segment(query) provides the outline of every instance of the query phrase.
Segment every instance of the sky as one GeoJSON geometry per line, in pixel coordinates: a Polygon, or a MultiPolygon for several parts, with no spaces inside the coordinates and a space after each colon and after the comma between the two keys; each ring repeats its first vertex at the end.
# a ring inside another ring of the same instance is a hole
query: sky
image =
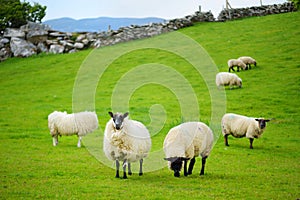
{"type": "MultiPolygon", "coordinates": [[[[210,10],[216,19],[219,13],[225,6],[226,0],[81,0],[77,1],[71,0],[25,0],[31,3],[35,2],[47,7],[46,11],[46,15],[43,20],[55,19],[65,17],[69,17],[75,19],[93,18],[102,17],[133,17],[137,18],[150,17],[158,17],[166,19],[171,19],[184,17],[184,16],[193,14],[199,10],[199,6],[201,6],[201,11],[205,12],[210,10]]],[[[260,2],[264,5],[277,4],[287,2],[287,0],[228,0],[232,7],[235,8],[255,6],[261,5],[260,2]]]]}

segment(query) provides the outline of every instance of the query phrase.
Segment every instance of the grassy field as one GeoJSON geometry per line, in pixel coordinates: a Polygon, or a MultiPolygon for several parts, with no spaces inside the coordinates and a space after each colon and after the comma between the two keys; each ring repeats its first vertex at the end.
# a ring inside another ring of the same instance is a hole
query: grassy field
{"type": "MultiPolygon", "coordinates": [[[[258,17],[223,23],[201,23],[179,31],[200,44],[209,54],[220,71],[227,71],[227,60],[247,54],[257,59],[258,65],[251,70],[237,73],[243,80],[243,89],[219,90],[226,93],[226,112],[232,112],[250,116],[271,118],[263,137],[254,141],[254,150],[249,149],[249,142],[246,138],[240,139],[229,137],[230,147],[225,147],[221,136],[217,141],[207,162],[205,175],[199,177],[201,162],[199,157],[196,162],[193,175],[186,177],[175,178],[167,167],[146,173],[141,177],[135,174],[126,180],[114,178],[114,169],[102,163],[91,153],[87,147],[77,148],[77,137],[62,137],[58,146],[53,148],[47,125],[47,115],[55,110],[72,112],[74,108],[74,84],[81,66],[93,52],[89,50],[79,52],[75,54],[55,55],[41,55],[25,59],[13,58],[0,63],[0,117],[0,157],[0,199],[121,199],[238,199],[300,199],[300,193],[300,60],[300,12],[258,17]]],[[[109,117],[107,112],[111,110],[111,98],[116,85],[120,79],[126,79],[131,72],[144,64],[157,63],[174,68],[177,72],[188,80],[197,97],[201,121],[209,124],[212,112],[210,91],[206,83],[187,60],[171,52],[151,48],[128,52],[114,60],[100,78],[95,91],[95,109],[99,118],[99,129],[91,135],[101,138],[102,132],[109,117]]],[[[163,140],[168,130],[183,121],[179,103],[174,93],[161,85],[153,83],[139,86],[130,96],[129,107],[130,117],[150,125],[149,108],[166,114],[166,122],[160,131],[152,137],[153,151],[161,149],[163,140]],[[163,105],[163,109],[156,104],[163,105]]],[[[111,51],[136,42],[104,48],[100,51],[111,51]]],[[[145,159],[145,167],[152,164],[145,159]]],[[[101,61],[95,58],[95,65],[101,61]]]]}

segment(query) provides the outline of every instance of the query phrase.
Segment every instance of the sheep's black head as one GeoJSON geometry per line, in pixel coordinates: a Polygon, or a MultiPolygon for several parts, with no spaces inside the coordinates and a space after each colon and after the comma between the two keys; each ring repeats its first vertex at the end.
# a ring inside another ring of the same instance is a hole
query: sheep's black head
{"type": "Polygon", "coordinates": [[[189,158],[179,157],[172,157],[170,158],[163,158],[166,160],[170,162],[170,169],[174,171],[174,175],[175,177],[179,177],[180,176],[180,172],[182,168],[183,161],[185,161],[189,160],[189,158]]]}
{"type": "Polygon", "coordinates": [[[264,129],[266,126],[266,122],[269,122],[271,120],[267,119],[262,119],[258,118],[260,119],[256,119],[254,120],[258,121],[259,127],[260,129],[264,129]]]}
{"type": "Polygon", "coordinates": [[[123,128],[123,123],[124,119],[128,116],[129,113],[127,112],[123,114],[121,113],[117,113],[113,114],[112,112],[108,112],[111,117],[113,120],[113,124],[116,129],[119,130],[123,128]]]}

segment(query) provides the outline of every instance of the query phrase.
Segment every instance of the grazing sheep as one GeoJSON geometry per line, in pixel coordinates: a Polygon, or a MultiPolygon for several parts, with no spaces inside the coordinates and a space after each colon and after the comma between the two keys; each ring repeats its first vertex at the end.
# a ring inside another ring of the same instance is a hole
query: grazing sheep
{"type": "Polygon", "coordinates": [[[116,178],[119,178],[119,161],[123,161],[123,178],[126,179],[127,178],[126,171],[126,167],[128,164],[128,174],[131,175],[131,163],[139,160],[140,164],[140,168],[139,173],[140,177],[143,173],[142,168],[143,160],[148,154],[151,148],[151,138],[149,132],[145,126],[141,123],[137,121],[128,119],[128,112],[124,113],[125,114],[117,113],[113,114],[112,112],[108,112],[111,118],[106,125],[104,136],[104,142],[103,149],[106,156],[110,159],[116,161],[116,178]]]}
{"type": "Polygon", "coordinates": [[[243,61],[236,59],[232,59],[228,60],[229,73],[230,72],[232,68],[233,71],[235,71],[233,67],[237,66],[235,67],[237,67],[237,71],[239,72],[239,69],[242,68],[243,70],[247,70],[248,69],[246,65],[243,61]]]}
{"type": "Polygon", "coordinates": [[[238,138],[244,137],[249,138],[250,142],[250,149],[253,149],[253,142],[254,138],[259,138],[262,134],[265,129],[266,125],[266,122],[268,122],[271,120],[260,118],[252,118],[244,116],[231,113],[230,113],[223,115],[221,125],[222,123],[222,133],[224,137],[225,145],[229,147],[228,140],[228,135],[231,135],[238,138]]]}
{"type": "Polygon", "coordinates": [[[50,133],[53,138],[53,146],[56,146],[58,143],[58,135],[60,136],[64,135],[68,136],[73,135],[77,135],[78,137],[78,141],[77,146],[81,148],[81,141],[82,137],[98,128],[98,120],[97,116],[95,112],[89,112],[87,111],[78,113],[68,114],[64,112],[55,111],[48,115],[48,127],[50,131],[50,133]]]}
{"type": "Polygon", "coordinates": [[[235,85],[240,87],[241,89],[242,85],[242,79],[237,76],[236,74],[225,72],[221,72],[216,75],[216,84],[219,89],[220,87],[221,86],[225,86],[229,85],[231,90],[234,85],[235,85]]]}
{"type": "Polygon", "coordinates": [[[256,64],[256,60],[251,57],[247,56],[241,56],[243,57],[239,57],[238,60],[240,60],[244,62],[249,69],[251,69],[251,65],[252,63],[255,67],[257,63],[256,64]]]}
{"type": "Polygon", "coordinates": [[[174,171],[174,176],[179,177],[182,166],[182,162],[184,162],[184,175],[186,176],[191,174],[195,163],[195,157],[202,156],[202,166],[201,170],[200,175],[204,175],[204,172],[206,160],[209,155],[213,145],[213,132],[208,126],[201,122],[187,122],[172,128],[168,133],[164,141],[164,151],[166,156],[165,160],[167,160],[170,169],[174,171]],[[187,172],[187,163],[190,158],[191,160],[187,172]]]}

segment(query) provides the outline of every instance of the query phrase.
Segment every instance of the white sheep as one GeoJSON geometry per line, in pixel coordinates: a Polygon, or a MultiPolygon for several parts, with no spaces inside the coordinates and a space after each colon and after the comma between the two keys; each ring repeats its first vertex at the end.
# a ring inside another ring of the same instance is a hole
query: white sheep
{"type": "Polygon", "coordinates": [[[230,87],[231,90],[232,88],[232,87],[236,85],[237,86],[242,87],[242,79],[235,74],[227,72],[221,72],[216,75],[216,84],[219,89],[221,85],[222,86],[226,86],[229,85],[230,87]]]}
{"type": "Polygon", "coordinates": [[[76,113],[68,114],[64,112],[55,111],[48,115],[48,127],[50,131],[50,133],[53,138],[53,146],[56,146],[58,143],[58,135],[60,136],[64,135],[68,136],[73,135],[77,135],[78,137],[78,141],[77,146],[81,148],[81,144],[82,136],[86,136],[85,135],[92,132],[98,128],[98,120],[97,116],[95,112],[88,112],[88,111],[76,113]]]}
{"type": "Polygon", "coordinates": [[[251,69],[251,65],[252,63],[255,67],[257,63],[256,64],[256,60],[251,57],[247,56],[241,56],[243,57],[239,57],[238,60],[240,60],[245,63],[248,68],[251,69]]]}
{"type": "Polygon", "coordinates": [[[150,134],[146,127],[140,122],[133,120],[128,119],[128,112],[124,113],[125,114],[117,113],[113,114],[112,112],[109,112],[111,119],[107,122],[104,134],[103,148],[104,152],[108,159],[116,161],[116,178],[119,178],[119,161],[123,161],[123,178],[126,179],[127,178],[126,171],[126,167],[128,164],[128,174],[131,175],[131,163],[139,160],[140,164],[140,168],[139,173],[140,177],[143,173],[142,168],[143,160],[148,154],[151,148],[151,139],[150,134]]]}
{"type": "Polygon", "coordinates": [[[231,59],[227,61],[229,70],[230,73],[231,69],[234,71],[235,71],[233,67],[237,66],[235,67],[237,67],[237,71],[239,72],[239,69],[242,68],[243,70],[247,70],[248,69],[246,65],[242,60],[235,59],[231,59]]]}
{"type": "Polygon", "coordinates": [[[165,138],[164,143],[164,151],[166,156],[165,160],[167,160],[170,169],[174,171],[174,176],[179,177],[182,166],[182,162],[184,162],[184,175],[186,176],[191,174],[195,163],[195,157],[202,156],[202,165],[200,175],[204,175],[204,172],[206,160],[209,155],[212,148],[214,139],[212,130],[208,126],[201,122],[186,122],[174,127],[170,130],[165,138]],[[188,170],[187,172],[187,163],[190,158],[191,159],[188,170]]]}
{"type": "Polygon", "coordinates": [[[235,114],[231,113],[226,113],[222,118],[222,123],[221,121],[222,129],[222,133],[224,137],[224,141],[226,146],[229,146],[228,141],[228,135],[231,135],[238,138],[244,137],[249,138],[250,142],[250,149],[253,149],[253,142],[254,138],[259,138],[262,134],[264,131],[266,126],[266,122],[267,122],[271,121],[269,119],[257,118],[253,118],[235,114]]]}

